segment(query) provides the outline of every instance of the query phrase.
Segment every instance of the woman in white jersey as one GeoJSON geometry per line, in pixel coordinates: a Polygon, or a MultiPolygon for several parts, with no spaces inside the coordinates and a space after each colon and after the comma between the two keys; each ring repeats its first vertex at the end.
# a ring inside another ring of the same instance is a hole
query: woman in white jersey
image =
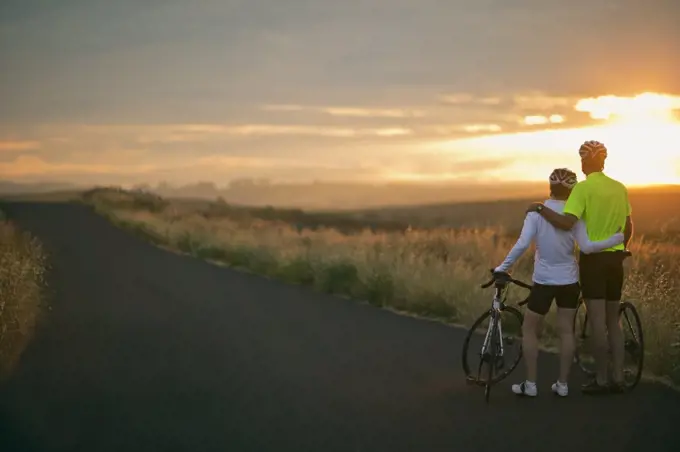
{"type": "MultiPolygon", "coordinates": [[[[585,226],[581,220],[570,232],[556,229],[536,212],[531,212],[526,216],[520,237],[504,261],[495,271],[505,273],[529,247],[532,241],[536,241],[536,249],[532,289],[523,323],[523,350],[526,366],[526,381],[513,385],[512,389],[515,394],[529,396],[536,396],[538,392],[536,387],[538,348],[538,331],[544,317],[548,313],[554,298],[558,307],[557,314],[558,329],[560,337],[560,374],[557,382],[552,385],[552,391],[561,396],[568,396],[568,379],[573,360],[575,345],[573,327],[573,322],[580,295],[579,272],[574,246],[576,242],[582,252],[589,254],[623,243],[624,233],[618,233],[606,240],[592,243],[588,238],[585,226]]],[[[561,213],[572,189],[577,184],[577,175],[564,167],[553,171],[549,178],[551,198],[544,203],[551,209],[561,213]]]]}

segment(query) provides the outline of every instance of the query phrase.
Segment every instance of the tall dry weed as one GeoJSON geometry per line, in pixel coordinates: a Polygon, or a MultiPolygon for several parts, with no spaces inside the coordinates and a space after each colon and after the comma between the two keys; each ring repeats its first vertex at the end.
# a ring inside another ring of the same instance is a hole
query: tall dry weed
{"type": "Polygon", "coordinates": [[[28,234],[19,230],[10,222],[0,220],[0,376],[6,375],[16,362],[30,338],[41,307],[41,293],[44,279],[45,267],[45,257],[40,243],[28,234]]]}

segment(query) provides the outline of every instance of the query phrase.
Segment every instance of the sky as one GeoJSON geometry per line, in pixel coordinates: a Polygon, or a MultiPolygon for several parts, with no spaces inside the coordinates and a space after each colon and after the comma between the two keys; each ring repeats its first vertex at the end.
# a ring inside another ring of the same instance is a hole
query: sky
{"type": "Polygon", "coordinates": [[[583,140],[598,139],[610,148],[606,170],[627,184],[680,183],[680,2],[673,0],[342,0],[3,0],[0,4],[0,179],[16,181],[61,181],[110,184],[212,181],[222,185],[235,178],[254,177],[285,181],[496,180],[545,180],[553,167],[569,167],[579,172],[578,147],[583,140]]]}

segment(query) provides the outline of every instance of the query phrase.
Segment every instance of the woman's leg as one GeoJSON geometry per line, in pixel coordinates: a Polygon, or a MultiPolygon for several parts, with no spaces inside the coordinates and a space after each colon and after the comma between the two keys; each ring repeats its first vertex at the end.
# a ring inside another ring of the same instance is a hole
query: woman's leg
{"type": "Polygon", "coordinates": [[[553,386],[553,391],[562,396],[568,396],[568,381],[574,357],[575,350],[574,319],[580,300],[580,286],[577,282],[573,284],[562,286],[558,289],[556,294],[557,314],[557,325],[560,338],[560,367],[558,380],[553,386]]]}
{"type": "Polygon", "coordinates": [[[538,340],[538,332],[542,325],[543,315],[538,314],[528,309],[525,314],[522,328],[523,338],[523,352],[526,369],[526,377],[527,381],[535,383],[537,379],[538,340]]]}
{"type": "Polygon", "coordinates": [[[560,366],[558,383],[567,384],[574,357],[575,347],[575,342],[573,325],[576,309],[570,309],[558,307],[557,312],[557,318],[558,330],[560,338],[560,366]]]}
{"type": "Polygon", "coordinates": [[[537,377],[538,338],[544,316],[548,312],[554,296],[554,286],[547,286],[538,284],[534,284],[525,313],[522,327],[523,339],[523,353],[526,369],[526,381],[512,386],[512,389],[515,394],[533,396],[537,395],[536,381],[537,377]]]}

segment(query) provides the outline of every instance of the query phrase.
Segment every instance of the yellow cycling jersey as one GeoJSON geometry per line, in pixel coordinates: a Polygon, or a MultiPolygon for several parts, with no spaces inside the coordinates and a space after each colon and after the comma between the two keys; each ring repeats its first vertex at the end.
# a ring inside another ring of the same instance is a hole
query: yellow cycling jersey
{"type": "MultiPolygon", "coordinates": [[[[565,205],[563,213],[572,215],[584,221],[589,239],[593,241],[601,241],[610,237],[625,226],[626,218],[631,215],[632,209],[629,201],[627,188],[621,183],[607,176],[601,172],[595,172],[588,175],[585,180],[576,184],[565,205]]],[[[603,251],[610,251],[623,250],[625,245],[620,244],[603,251]]]]}

